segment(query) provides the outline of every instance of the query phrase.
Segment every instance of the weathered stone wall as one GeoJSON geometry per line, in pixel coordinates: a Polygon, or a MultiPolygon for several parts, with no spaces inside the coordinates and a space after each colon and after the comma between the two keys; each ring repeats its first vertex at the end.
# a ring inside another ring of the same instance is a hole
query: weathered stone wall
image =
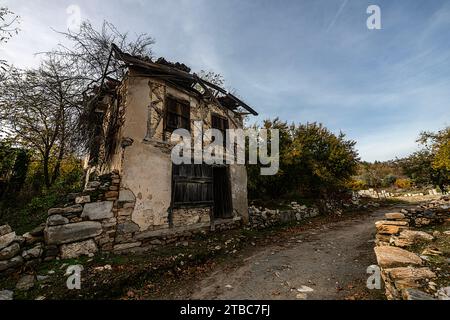
{"type": "Polygon", "coordinates": [[[17,237],[9,227],[2,227],[0,240],[0,267],[2,271],[30,264],[29,260],[37,263],[57,258],[69,259],[85,255],[92,257],[97,251],[123,253],[148,251],[156,246],[188,239],[192,234],[214,230],[223,230],[240,226],[243,219],[238,215],[224,221],[211,221],[211,207],[197,208],[173,209],[170,229],[168,221],[163,224],[152,223],[144,230],[132,219],[140,197],[122,185],[120,175],[116,171],[109,174],[102,175],[87,183],[83,192],[68,195],[67,202],[64,206],[49,209],[46,223],[21,237],[17,237]]]}
{"type": "Polygon", "coordinates": [[[44,231],[46,247],[51,249],[55,254],[53,257],[59,256],[63,258],[71,258],[83,255],[91,255],[100,250],[107,251],[112,250],[116,240],[116,230],[119,220],[117,204],[119,196],[120,177],[116,172],[100,176],[98,181],[90,181],[83,192],[79,194],[74,194],[69,197],[67,206],[59,208],[53,208],[48,211],[49,216],[44,231]]]}
{"type": "Polygon", "coordinates": [[[291,202],[290,206],[293,209],[289,210],[270,209],[254,206],[250,206],[248,211],[249,213],[249,227],[256,229],[260,229],[272,226],[277,224],[289,222],[294,221],[300,221],[305,219],[314,217],[319,215],[319,209],[316,207],[308,207],[304,205],[300,205],[295,202],[291,202]]]}
{"type": "MultiPolygon", "coordinates": [[[[433,201],[426,205],[409,210],[402,209],[398,212],[387,213],[384,220],[377,221],[375,225],[377,230],[375,242],[376,243],[375,252],[385,286],[386,297],[391,300],[420,300],[437,298],[442,299],[449,299],[450,289],[448,285],[448,271],[429,263],[431,255],[442,255],[439,249],[434,248],[437,239],[445,237],[450,238],[450,231],[442,233],[438,231],[431,233],[421,231],[420,228],[433,225],[440,225],[449,221],[450,211],[450,204],[447,197],[440,200],[433,201]],[[426,249],[416,253],[419,243],[426,244],[426,249]],[[442,287],[438,289],[438,283],[441,283],[442,287]],[[447,280],[447,286],[443,285],[447,280]],[[444,282],[440,281],[444,277],[444,282]]],[[[446,267],[448,270],[448,261],[446,267]]]]}
{"type": "Polygon", "coordinates": [[[434,196],[441,195],[443,194],[439,192],[435,189],[431,189],[424,193],[425,192],[409,192],[405,193],[397,192],[391,192],[384,190],[382,190],[378,191],[371,188],[370,189],[362,190],[355,192],[356,195],[379,199],[380,198],[404,197],[420,197],[428,195],[434,196]]]}
{"type": "MultiPolygon", "coordinates": [[[[23,265],[26,261],[22,255],[23,251],[23,245],[26,240],[22,237],[17,236],[15,232],[11,229],[9,225],[2,225],[0,228],[0,274],[6,274],[12,272],[23,265]]],[[[40,252],[42,249],[42,244],[36,244],[36,249],[32,249],[27,253],[23,256],[31,256],[31,252],[32,253],[39,251],[39,256],[36,258],[40,258],[40,252]]]]}
{"type": "Polygon", "coordinates": [[[211,209],[209,208],[182,208],[178,209],[174,209],[172,213],[172,223],[174,228],[178,227],[189,226],[199,224],[201,224],[206,227],[210,225],[210,221],[211,209]]]}

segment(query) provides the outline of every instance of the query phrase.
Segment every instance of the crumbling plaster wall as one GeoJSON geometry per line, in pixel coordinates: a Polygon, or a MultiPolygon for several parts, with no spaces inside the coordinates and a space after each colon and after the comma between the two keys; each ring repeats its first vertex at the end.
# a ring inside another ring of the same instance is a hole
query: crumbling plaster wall
{"type": "Polygon", "coordinates": [[[233,213],[237,215],[242,217],[244,223],[248,223],[248,210],[247,187],[247,174],[245,165],[233,164],[235,165],[230,165],[230,177],[231,185],[232,203],[233,213]]]}
{"type": "Polygon", "coordinates": [[[129,77],[128,82],[127,99],[125,115],[125,121],[122,130],[123,138],[133,140],[132,144],[124,148],[121,169],[122,181],[121,188],[131,190],[134,194],[136,198],[136,202],[134,210],[132,214],[132,221],[139,226],[141,231],[149,229],[149,227],[156,228],[163,228],[168,227],[168,209],[170,205],[171,198],[171,167],[170,154],[166,153],[161,149],[144,141],[147,133],[147,127],[148,107],[151,103],[151,99],[149,90],[148,79],[141,77],[129,77]]]}
{"type": "MultiPolygon", "coordinates": [[[[170,157],[171,146],[164,135],[162,114],[165,104],[164,98],[168,95],[191,102],[191,122],[198,120],[204,122],[204,130],[210,128],[212,112],[231,118],[235,115],[214,105],[206,105],[194,96],[167,85],[157,80],[146,77],[133,76],[132,72],[127,80],[126,104],[124,118],[124,124],[121,130],[122,139],[132,139],[133,143],[122,150],[120,172],[122,177],[121,188],[130,190],[136,195],[136,202],[132,217],[132,221],[140,227],[140,231],[169,228],[168,213],[171,201],[171,175],[172,163],[170,157]]],[[[232,203],[234,214],[243,217],[244,221],[248,221],[247,198],[247,179],[245,165],[230,165],[230,172],[232,195],[232,203]]],[[[237,118],[229,121],[230,129],[241,125],[241,120],[237,118]]],[[[205,219],[199,219],[206,223],[205,219]]]]}

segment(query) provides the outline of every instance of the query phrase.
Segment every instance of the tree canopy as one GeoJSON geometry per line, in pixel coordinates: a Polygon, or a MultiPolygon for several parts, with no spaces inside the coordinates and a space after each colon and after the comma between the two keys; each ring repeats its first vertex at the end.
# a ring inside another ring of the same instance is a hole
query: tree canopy
{"type": "Polygon", "coordinates": [[[280,140],[280,168],[277,174],[273,176],[259,176],[259,166],[248,165],[249,179],[249,192],[251,198],[262,197],[279,197],[284,195],[295,194],[307,196],[315,195],[320,196],[327,196],[345,189],[347,184],[356,171],[359,158],[355,148],[356,141],[347,140],[343,132],[336,135],[319,123],[295,124],[288,125],[287,122],[277,119],[264,121],[262,127],[268,129],[278,129],[280,140]]]}

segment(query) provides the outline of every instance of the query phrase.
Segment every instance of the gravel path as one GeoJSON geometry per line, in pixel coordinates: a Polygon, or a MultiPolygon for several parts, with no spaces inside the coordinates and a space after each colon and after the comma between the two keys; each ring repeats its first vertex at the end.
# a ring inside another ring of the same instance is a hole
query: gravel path
{"type": "Polygon", "coordinates": [[[367,277],[366,270],[369,265],[376,264],[375,256],[373,252],[375,231],[373,223],[383,217],[384,213],[399,210],[398,206],[385,209],[380,209],[366,216],[345,221],[323,225],[319,228],[302,232],[292,236],[288,243],[264,248],[253,255],[244,259],[243,263],[236,267],[217,270],[197,282],[193,290],[192,299],[377,299],[383,296],[381,290],[369,291],[365,286],[367,277]]]}

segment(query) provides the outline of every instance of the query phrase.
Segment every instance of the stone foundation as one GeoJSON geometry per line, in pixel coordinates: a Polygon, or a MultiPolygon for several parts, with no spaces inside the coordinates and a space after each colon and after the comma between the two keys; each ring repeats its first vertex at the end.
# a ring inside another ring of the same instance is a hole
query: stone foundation
{"type": "Polygon", "coordinates": [[[129,190],[121,188],[121,179],[117,171],[98,177],[94,180],[87,183],[84,191],[78,194],[68,194],[66,206],[49,209],[46,223],[21,237],[17,236],[8,226],[1,226],[0,231],[0,272],[13,271],[22,266],[58,258],[67,259],[74,258],[85,255],[91,256],[100,251],[104,252],[125,253],[141,253],[165,244],[187,240],[197,233],[204,233],[214,230],[225,230],[238,227],[242,224],[241,217],[217,221],[211,221],[212,210],[208,207],[175,209],[170,213],[171,221],[165,221],[161,224],[154,224],[142,231],[137,223],[133,222],[133,213],[136,205],[136,196],[129,190]]]}
{"type": "Polygon", "coordinates": [[[209,208],[186,208],[182,209],[174,209],[172,212],[172,225],[175,227],[186,226],[198,224],[205,224],[209,225],[210,221],[211,209],[209,208]]]}

